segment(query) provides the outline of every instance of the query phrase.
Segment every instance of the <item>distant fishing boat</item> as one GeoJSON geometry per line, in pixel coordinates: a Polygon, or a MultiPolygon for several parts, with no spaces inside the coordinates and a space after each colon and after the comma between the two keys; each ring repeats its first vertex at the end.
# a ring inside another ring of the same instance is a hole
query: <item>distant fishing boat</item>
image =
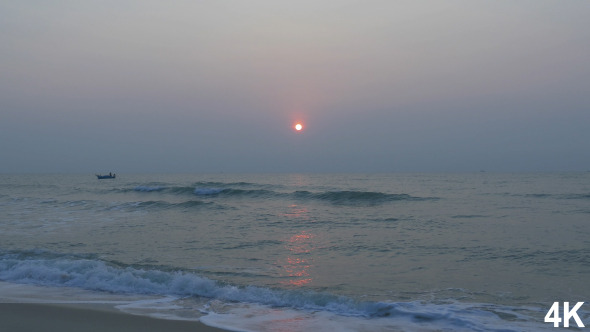
{"type": "Polygon", "coordinates": [[[116,178],[116,174],[110,173],[107,175],[102,175],[96,174],[97,178],[100,179],[112,179],[116,178]]]}

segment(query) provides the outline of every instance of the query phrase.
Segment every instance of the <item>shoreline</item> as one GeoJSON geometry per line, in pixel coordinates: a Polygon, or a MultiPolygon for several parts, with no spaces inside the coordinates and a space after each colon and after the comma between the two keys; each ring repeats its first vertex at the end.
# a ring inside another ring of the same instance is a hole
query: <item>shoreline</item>
{"type": "Polygon", "coordinates": [[[172,331],[179,332],[228,332],[230,331],[208,326],[198,321],[170,320],[137,315],[126,313],[107,305],[85,304],[26,303],[0,303],[0,320],[4,329],[15,332],[51,331],[70,332],[84,331],[89,332],[102,332],[106,331],[117,332],[143,332],[147,331],[162,332],[172,331]]]}

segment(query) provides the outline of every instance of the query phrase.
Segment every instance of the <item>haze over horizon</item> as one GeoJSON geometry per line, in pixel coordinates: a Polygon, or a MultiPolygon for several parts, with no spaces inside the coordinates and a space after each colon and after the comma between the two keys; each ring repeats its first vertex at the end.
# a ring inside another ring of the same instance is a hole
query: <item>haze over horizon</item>
{"type": "Polygon", "coordinates": [[[283,2],[271,1],[86,1],[58,0],[49,2],[29,1],[1,1],[0,5],[0,173],[109,172],[457,172],[590,171],[590,1],[523,0],[519,1],[466,0],[430,1],[362,1],[344,0],[283,2]],[[305,125],[300,133],[292,128],[298,120],[305,125]]]}

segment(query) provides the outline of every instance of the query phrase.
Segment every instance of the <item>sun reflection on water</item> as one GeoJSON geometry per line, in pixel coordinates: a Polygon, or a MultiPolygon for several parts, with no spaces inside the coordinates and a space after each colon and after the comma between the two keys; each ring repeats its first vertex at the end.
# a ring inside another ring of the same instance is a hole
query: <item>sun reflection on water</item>
{"type": "MultiPolygon", "coordinates": [[[[290,254],[285,258],[280,260],[279,264],[282,268],[282,275],[289,278],[281,283],[296,287],[300,287],[312,283],[313,279],[312,275],[310,271],[312,269],[314,260],[313,255],[316,245],[314,240],[316,236],[308,231],[304,230],[285,239],[285,248],[290,254]]],[[[290,205],[290,211],[284,215],[289,217],[294,221],[310,221],[309,212],[305,207],[295,205],[290,205]]]]}

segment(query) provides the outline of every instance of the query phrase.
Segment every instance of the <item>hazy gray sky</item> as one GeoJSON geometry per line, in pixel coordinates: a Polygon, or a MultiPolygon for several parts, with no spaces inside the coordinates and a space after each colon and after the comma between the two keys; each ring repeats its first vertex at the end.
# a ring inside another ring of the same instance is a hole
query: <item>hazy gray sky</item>
{"type": "Polygon", "coordinates": [[[245,1],[214,0],[206,1],[99,0],[11,1],[0,1],[0,172],[292,172],[515,171],[590,170],[590,1],[503,0],[388,1],[353,0],[245,1]],[[299,134],[291,128],[299,120],[306,126],[299,134]]]}

